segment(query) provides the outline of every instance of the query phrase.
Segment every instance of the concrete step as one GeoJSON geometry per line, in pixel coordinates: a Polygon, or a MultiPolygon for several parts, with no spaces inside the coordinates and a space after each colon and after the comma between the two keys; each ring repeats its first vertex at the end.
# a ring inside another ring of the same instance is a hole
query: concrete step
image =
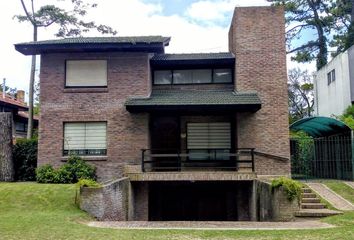
{"type": "Polygon", "coordinates": [[[344,213],[342,212],[333,210],[325,209],[302,209],[294,214],[296,215],[294,216],[299,217],[326,217],[336,215],[344,213]]]}
{"type": "Polygon", "coordinates": [[[313,193],[311,189],[309,188],[302,188],[302,193],[313,193]]]}
{"type": "Polygon", "coordinates": [[[324,209],[325,207],[325,205],[321,203],[301,203],[301,208],[304,209],[324,209]]]}
{"type": "Polygon", "coordinates": [[[303,198],[301,199],[308,198],[316,198],[317,197],[315,193],[302,193],[301,197],[303,198]]]}
{"type": "Polygon", "coordinates": [[[318,198],[302,198],[301,203],[320,203],[320,199],[318,198]]]}

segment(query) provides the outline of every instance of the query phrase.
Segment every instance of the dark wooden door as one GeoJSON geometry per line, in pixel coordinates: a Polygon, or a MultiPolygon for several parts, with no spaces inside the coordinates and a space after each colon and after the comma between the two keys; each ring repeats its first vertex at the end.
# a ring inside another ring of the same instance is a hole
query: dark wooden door
{"type": "MultiPolygon", "coordinates": [[[[152,116],[150,120],[150,136],[152,153],[159,154],[177,154],[180,148],[180,122],[179,117],[171,116],[152,116]]],[[[155,170],[175,170],[178,166],[178,160],[177,156],[165,157],[157,157],[152,159],[158,163],[154,164],[155,170]]]]}

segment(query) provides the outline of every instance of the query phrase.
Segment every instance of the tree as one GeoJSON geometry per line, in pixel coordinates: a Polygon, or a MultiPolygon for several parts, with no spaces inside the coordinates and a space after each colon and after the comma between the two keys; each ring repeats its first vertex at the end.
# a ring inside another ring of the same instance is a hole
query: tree
{"type": "MultiPolygon", "coordinates": [[[[92,29],[94,29],[103,34],[111,34],[115,35],[117,33],[111,27],[104,25],[98,25],[92,21],[86,21],[82,18],[87,15],[89,9],[97,7],[97,4],[84,3],[84,0],[70,0],[73,9],[69,10],[52,5],[41,5],[37,11],[35,7],[35,0],[30,0],[29,8],[25,3],[25,0],[20,0],[25,15],[16,15],[15,18],[17,18],[19,22],[29,22],[33,28],[33,41],[37,41],[38,37],[38,28],[46,28],[52,26],[56,26],[59,28],[55,35],[57,37],[67,37],[80,36],[92,29]]],[[[27,138],[32,138],[33,130],[33,109],[35,72],[36,62],[36,57],[34,54],[32,57],[30,77],[29,92],[29,112],[28,123],[27,138]]]]}
{"type": "Polygon", "coordinates": [[[331,3],[333,1],[327,0],[267,0],[275,5],[283,5],[285,8],[287,29],[286,36],[288,49],[288,53],[293,53],[297,54],[291,59],[300,62],[311,62],[312,60],[316,60],[317,69],[319,69],[327,63],[328,53],[328,44],[329,42],[328,37],[333,27],[334,22],[336,20],[333,15],[329,14],[331,3]],[[292,46],[293,40],[299,40],[305,31],[313,31],[316,35],[315,39],[309,39],[299,46],[294,47],[292,46]]]}
{"type": "Polygon", "coordinates": [[[349,128],[354,129],[354,105],[351,105],[350,107],[349,105],[342,115],[338,116],[333,116],[345,123],[349,128]]]}
{"type": "Polygon", "coordinates": [[[337,51],[333,54],[334,56],[346,50],[354,44],[354,0],[336,0],[332,5],[331,9],[331,13],[338,19],[335,26],[337,31],[337,34],[333,36],[333,41],[331,41],[331,46],[337,48],[337,51]]]}
{"type": "Polygon", "coordinates": [[[12,143],[12,113],[6,112],[1,112],[0,115],[0,137],[1,135],[0,142],[0,181],[14,181],[14,165],[12,157],[12,143]]]}
{"type": "Polygon", "coordinates": [[[289,122],[292,123],[296,121],[305,117],[309,117],[312,115],[314,102],[313,83],[313,77],[309,74],[307,70],[302,71],[298,68],[289,70],[288,76],[288,84],[289,106],[289,122]]]}

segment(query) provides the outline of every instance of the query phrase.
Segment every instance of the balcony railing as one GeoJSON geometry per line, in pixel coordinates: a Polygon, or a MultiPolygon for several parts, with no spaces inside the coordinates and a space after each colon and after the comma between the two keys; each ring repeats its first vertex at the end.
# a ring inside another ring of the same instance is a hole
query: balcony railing
{"type": "Polygon", "coordinates": [[[172,149],[142,149],[142,162],[141,164],[142,172],[165,171],[201,170],[205,169],[231,171],[238,171],[241,167],[251,169],[254,173],[254,148],[238,148],[232,152],[227,149],[194,149],[186,153],[182,153],[178,150],[172,149]]]}

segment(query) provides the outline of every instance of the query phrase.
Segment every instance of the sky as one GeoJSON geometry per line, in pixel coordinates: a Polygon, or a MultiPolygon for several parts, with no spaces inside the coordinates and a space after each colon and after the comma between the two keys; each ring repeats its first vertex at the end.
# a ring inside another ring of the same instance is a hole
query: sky
{"type": "MultiPolygon", "coordinates": [[[[212,52],[223,52],[228,51],[228,31],[235,6],[266,6],[270,4],[265,0],[94,0],[99,5],[94,9],[90,9],[87,18],[93,20],[98,24],[106,24],[118,31],[118,36],[150,35],[162,35],[171,37],[170,45],[166,49],[166,53],[212,52]]],[[[20,23],[12,17],[23,12],[20,0],[11,1],[0,1],[0,21],[2,33],[0,39],[0,51],[2,55],[0,62],[0,79],[6,78],[7,86],[25,90],[27,96],[30,68],[30,56],[25,56],[14,49],[14,44],[31,41],[32,37],[32,29],[29,23],[20,23]]],[[[39,29],[39,40],[54,39],[55,28],[39,29]]],[[[69,1],[55,0],[35,0],[38,6],[53,3],[68,9],[69,1]]],[[[288,69],[297,66],[314,71],[314,64],[300,65],[290,61],[288,55],[288,69]]],[[[97,36],[97,32],[91,32],[86,36],[97,36]]],[[[29,4],[29,0],[24,0],[29,4]]]]}

